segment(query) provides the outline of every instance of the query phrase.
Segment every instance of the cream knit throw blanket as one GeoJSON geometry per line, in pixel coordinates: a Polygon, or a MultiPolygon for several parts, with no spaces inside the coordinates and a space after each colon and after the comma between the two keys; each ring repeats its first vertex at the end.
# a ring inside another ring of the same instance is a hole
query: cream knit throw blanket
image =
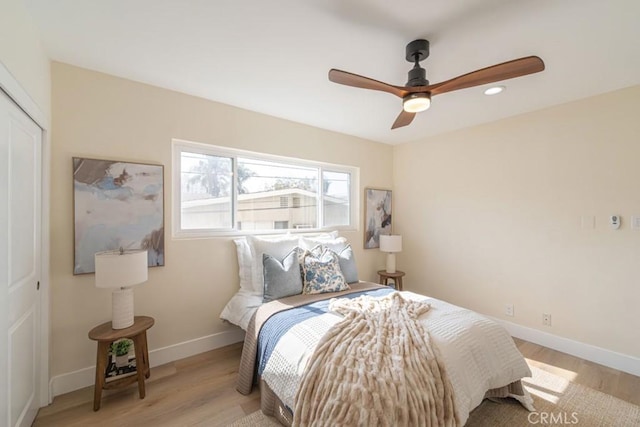
{"type": "Polygon", "coordinates": [[[330,309],[345,316],[344,320],[332,327],[319,343],[302,379],[295,401],[293,426],[458,426],[455,413],[453,391],[442,364],[436,355],[436,349],[432,347],[429,336],[416,319],[431,308],[428,303],[404,300],[399,293],[395,292],[385,297],[376,299],[365,295],[354,299],[335,299],[330,302],[330,309]]]}

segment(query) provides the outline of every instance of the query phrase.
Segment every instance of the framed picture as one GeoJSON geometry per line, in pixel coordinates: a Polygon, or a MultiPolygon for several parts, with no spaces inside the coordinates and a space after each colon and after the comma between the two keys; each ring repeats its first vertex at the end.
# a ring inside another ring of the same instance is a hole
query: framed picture
{"type": "Polygon", "coordinates": [[[94,254],[101,251],[124,249],[146,249],[148,253],[148,263],[150,267],[164,265],[164,183],[163,166],[128,162],[79,158],[73,157],[74,238],[74,274],[95,273],[94,254]]]}
{"type": "Polygon", "coordinates": [[[379,235],[391,234],[392,226],[392,190],[366,188],[365,191],[365,216],[364,239],[364,249],[379,248],[379,235]]]}

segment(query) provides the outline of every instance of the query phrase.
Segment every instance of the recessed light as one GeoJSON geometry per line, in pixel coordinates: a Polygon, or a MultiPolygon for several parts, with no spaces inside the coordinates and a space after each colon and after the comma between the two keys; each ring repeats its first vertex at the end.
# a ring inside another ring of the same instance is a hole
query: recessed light
{"type": "Polygon", "coordinates": [[[505,86],[499,85],[500,86],[495,86],[487,88],[484,92],[485,95],[495,95],[500,93],[504,91],[506,88],[505,86]]]}

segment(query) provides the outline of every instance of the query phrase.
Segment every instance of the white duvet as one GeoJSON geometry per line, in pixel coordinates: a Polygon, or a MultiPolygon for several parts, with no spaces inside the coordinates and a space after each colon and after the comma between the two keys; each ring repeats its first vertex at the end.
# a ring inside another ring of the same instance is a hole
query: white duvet
{"type": "MultiPolygon", "coordinates": [[[[501,387],[531,375],[530,369],[506,330],[496,323],[476,313],[442,301],[409,292],[402,292],[404,299],[427,300],[432,308],[419,319],[427,331],[431,334],[432,342],[437,346],[453,387],[456,412],[462,426],[467,420],[470,412],[481,403],[488,390],[501,387]]],[[[312,355],[319,340],[332,326],[341,320],[341,316],[333,313],[327,313],[304,321],[296,325],[279,340],[261,377],[289,408],[293,408],[295,396],[308,359],[312,355]]],[[[524,406],[533,411],[531,399],[527,394],[524,399],[519,399],[524,406]]]]}

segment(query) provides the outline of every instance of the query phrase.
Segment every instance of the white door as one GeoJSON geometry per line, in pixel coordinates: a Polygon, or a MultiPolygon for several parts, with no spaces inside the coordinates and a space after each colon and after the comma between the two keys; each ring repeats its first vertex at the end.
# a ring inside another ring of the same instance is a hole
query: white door
{"type": "Polygon", "coordinates": [[[39,405],[40,310],[38,291],[39,287],[41,259],[41,129],[0,90],[0,302],[0,400],[0,425],[15,426],[30,426],[35,418],[39,405]]]}

